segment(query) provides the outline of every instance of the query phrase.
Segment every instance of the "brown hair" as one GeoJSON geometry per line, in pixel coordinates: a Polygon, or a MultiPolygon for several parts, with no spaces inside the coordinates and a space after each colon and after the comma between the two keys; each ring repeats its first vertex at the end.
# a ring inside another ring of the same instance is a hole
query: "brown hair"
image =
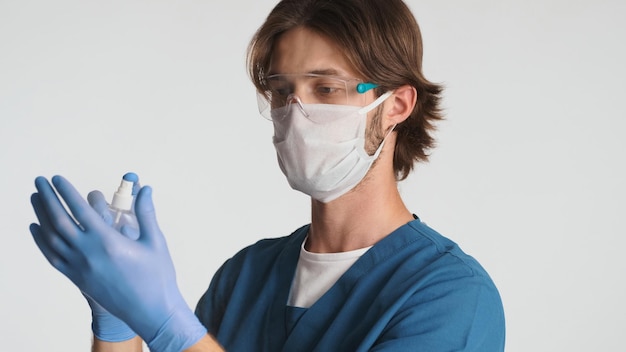
{"type": "Polygon", "coordinates": [[[377,94],[409,84],[417,90],[417,103],[411,115],[395,128],[397,135],[393,165],[398,180],[405,179],[413,168],[415,162],[428,161],[428,151],[434,147],[435,142],[431,134],[435,129],[434,122],[443,118],[439,104],[442,87],[426,80],[422,73],[422,41],[419,27],[409,8],[400,0],[282,0],[271,12],[263,25],[258,29],[249,46],[247,59],[249,74],[259,93],[265,91],[265,76],[269,68],[274,45],[282,33],[298,26],[303,26],[331,39],[344,49],[344,54],[355,70],[364,80],[378,83],[377,94]]]}

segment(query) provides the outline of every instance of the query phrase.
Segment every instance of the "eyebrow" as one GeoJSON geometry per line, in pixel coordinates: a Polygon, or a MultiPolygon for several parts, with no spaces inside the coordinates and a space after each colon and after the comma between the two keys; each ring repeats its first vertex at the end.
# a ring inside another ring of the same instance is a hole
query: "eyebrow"
{"type": "Polygon", "coordinates": [[[307,73],[312,74],[327,75],[331,75],[338,76],[339,74],[339,72],[337,70],[333,69],[324,69],[320,70],[315,70],[307,72],[307,73]]]}
{"type": "Polygon", "coordinates": [[[278,74],[313,74],[324,75],[335,76],[339,76],[344,75],[338,71],[338,70],[330,68],[327,69],[317,69],[306,72],[298,73],[285,73],[272,71],[268,72],[267,76],[271,75],[278,74]]]}

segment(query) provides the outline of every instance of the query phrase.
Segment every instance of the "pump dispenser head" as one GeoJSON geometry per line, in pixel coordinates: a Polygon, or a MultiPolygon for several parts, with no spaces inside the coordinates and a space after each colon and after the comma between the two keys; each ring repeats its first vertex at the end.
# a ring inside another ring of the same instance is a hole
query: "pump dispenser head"
{"type": "Polygon", "coordinates": [[[114,194],[112,199],[111,206],[116,209],[129,211],[132,209],[133,199],[133,186],[138,180],[138,176],[133,173],[126,173],[123,177],[119,187],[114,194]]]}

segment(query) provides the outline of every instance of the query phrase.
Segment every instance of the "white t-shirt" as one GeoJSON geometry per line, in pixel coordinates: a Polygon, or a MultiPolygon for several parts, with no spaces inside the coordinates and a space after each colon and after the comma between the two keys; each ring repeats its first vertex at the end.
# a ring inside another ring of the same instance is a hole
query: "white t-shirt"
{"type": "Polygon", "coordinates": [[[346,252],[332,253],[314,253],[306,251],[304,247],[306,239],[302,242],[302,245],[298,262],[287,305],[304,308],[309,308],[371,247],[368,247],[346,252]]]}

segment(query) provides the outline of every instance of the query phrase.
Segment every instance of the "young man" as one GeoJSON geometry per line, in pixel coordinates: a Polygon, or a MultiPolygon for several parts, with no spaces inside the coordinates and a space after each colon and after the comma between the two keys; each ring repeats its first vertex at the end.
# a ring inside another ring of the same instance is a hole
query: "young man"
{"type": "Polygon", "coordinates": [[[86,295],[93,310],[94,351],[140,351],[142,338],[155,351],[211,351],[216,350],[259,351],[502,351],[504,347],[504,315],[498,291],[483,268],[450,241],[425,225],[405,207],[397,189],[397,181],[406,177],[416,161],[424,161],[432,144],[433,121],[441,119],[437,104],[440,87],[427,81],[421,73],[422,48],[419,27],[402,0],[281,0],[252,40],[249,52],[249,71],[259,94],[260,112],[274,123],[274,139],[279,165],[293,188],[311,196],[311,223],[285,237],[263,240],[239,252],[219,269],[193,314],[180,295],[175,282],[173,265],[156,221],[149,187],[144,187],[137,196],[136,208],[141,236],[135,241],[116,232],[97,215],[107,207],[99,192],[89,194],[90,207],[64,178],[55,177],[51,180],[78,223],[68,215],[46,180],[38,177],[32,203],[41,224],[30,226],[35,240],[52,265],[69,277],[86,295]]]}

